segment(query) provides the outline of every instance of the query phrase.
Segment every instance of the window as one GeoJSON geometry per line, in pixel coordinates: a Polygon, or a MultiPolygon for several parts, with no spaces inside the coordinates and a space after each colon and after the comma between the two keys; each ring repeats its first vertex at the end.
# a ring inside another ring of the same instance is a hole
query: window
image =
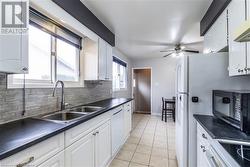
{"type": "Polygon", "coordinates": [[[73,46],[59,39],[57,42],[57,78],[58,80],[67,81],[75,81],[75,82],[79,81],[79,50],[73,46]]]}
{"type": "Polygon", "coordinates": [[[119,59],[115,57],[113,57],[113,90],[116,91],[124,89],[128,88],[127,87],[127,64],[119,59]]]}
{"type": "MultiPolygon", "coordinates": [[[[57,80],[61,80],[67,82],[75,84],[80,83],[80,73],[79,75],[80,67],[80,59],[81,41],[81,37],[66,29],[35,10],[31,9],[30,12],[29,40],[29,73],[25,75],[26,82],[28,86],[30,85],[35,87],[39,87],[48,86],[52,84],[57,80]]],[[[23,74],[9,75],[9,87],[18,87],[18,85],[22,84],[24,76],[23,74]]]]}

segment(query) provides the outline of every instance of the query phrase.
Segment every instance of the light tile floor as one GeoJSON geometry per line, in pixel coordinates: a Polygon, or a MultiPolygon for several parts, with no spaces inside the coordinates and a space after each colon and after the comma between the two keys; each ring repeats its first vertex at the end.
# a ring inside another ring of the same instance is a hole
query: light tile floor
{"type": "Polygon", "coordinates": [[[110,167],[177,167],[175,148],[175,124],[171,121],[166,123],[162,121],[160,117],[153,116],[140,114],[133,114],[133,121],[132,126],[133,124],[131,135],[126,142],[116,157],[111,163],[110,167]]]}

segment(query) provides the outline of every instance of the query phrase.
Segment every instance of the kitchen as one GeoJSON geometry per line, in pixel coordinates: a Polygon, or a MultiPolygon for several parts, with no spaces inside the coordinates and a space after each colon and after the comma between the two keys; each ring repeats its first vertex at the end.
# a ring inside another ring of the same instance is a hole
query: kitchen
{"type": "Polygon", "coordinates": [[[28,166],[47,167],[147,167],[243,167],[250,166],[249,103],[250,78],[249,45],[249,32],[250,0],[223,0],[219,1],[205,0],[145,0],[133,2],[129,0],[116,1],[110,0],[99,1],[85,0],[0,0],[0,105],[0,167],[22,167],[28,166]],[[175,101],[174,112],[163,121],[162,97],[175,101]],[[147,106],[147,113],[135,108],[139,99],[145,96],[136,96],[134,90],[147,90],[147,98],[142,105],[147,106]],[[149,69],[147,81],[149,86],[139,85],[134,72],[149,69]]]}

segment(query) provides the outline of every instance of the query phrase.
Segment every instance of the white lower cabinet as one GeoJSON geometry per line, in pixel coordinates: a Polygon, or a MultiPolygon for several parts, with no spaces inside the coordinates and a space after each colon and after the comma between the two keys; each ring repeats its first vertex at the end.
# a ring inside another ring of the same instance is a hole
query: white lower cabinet
{"type": "Polygon", "coordinates": [[[103,167],[107,164],[111,157],[111,153],[110,126],[110,120],[90,133],[73,144],[67,148],[66,147],[65,154],[65,166],[70,167],[103,167]]]}
{"type": "Polygon", "coordinates": [[[110,121],[109,121],[103,125],[96,130],[97,132],[95,143],[96,149],[95,148],[96,154],[95,153],[96,158],[96,167],[105,167],[109,161],[111,157],[111,132],[110,121]]]}
{"type": "Polygon", "coordinates": [[[61,152],[56,155],[52,157],[51,158],[40,165],[37,167],[64,167],[64,161],[65,163],[64,158],[64,151],[61,152]]]}
{"type": "Polygon", "coordinates": [[[132,127],[132,103],[130,102],[126,104],[124,104],[124,136],[125,140],[127,139],[130,134],[132,127]]]}
{"type": "Polygon", "coordinates": [[[90,133],[67,148],[66,147],[65,154],[65,166],[68,167],[94,167],[95,165],[95,152],[94,154],[95,141],[93,133],[90,133]]]}
{"type": "Polygon", "coordinates": [[[118,149],[124,142],[124,133],[127,139],[131,130],[131,103],[127,103],[122,106],[116,108],[100,115],[88,121],[70,129],[62,133],[48,139],[24,150],[4,159],[0,161],[0,167],[26,167],[30,166],[35,167],[106,167],[112,159],[112,142],[119,141],[118,149]],[[118,116],[117,125],[119,125],[117,133],[111,133],[111,128],[114,124],[111,125],[111,119],[115,117],[118,116]],[[117,140],[113,140],[114,137],[117,140]]]}
{"type": "Polygon", "coordinates": [[[13,155],[0,161],[0,167],[25,167],[29,166],[36,167],[45,162],[60,152],[64,150],[64,135],[63,133],[48,139],[29,148],[13,155]]]}

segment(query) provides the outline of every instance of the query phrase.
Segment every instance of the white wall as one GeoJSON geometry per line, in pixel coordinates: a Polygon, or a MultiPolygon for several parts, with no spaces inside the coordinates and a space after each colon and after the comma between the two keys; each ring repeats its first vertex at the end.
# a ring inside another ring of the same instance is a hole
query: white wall
{"type": "Polygon", "coordinates": [[[128,98],[132,97],[132,87],[131,82],[132,78],[131,61],[128,57],[116,48],[113,48],[113,56],[117,57],[118,58],[127,63],[128,76],[127,79],[127,89],[125,90],[117,91],[113,92],[113,97],[120,98],[120,97],[124,97],[128,98]]]}
{"type": "Polygon", "coordinates": [[[151,110],[152,115],[160,115],[161,113],[162,97],[171,98],[175,95],[175,68],[177,59],[172,57],[169,57],[165,58],[156,58],[152,59],[134,60],[133,63],[132,67],[134,68],[151,67],[152,69],[152,112],[151,110]]]}

